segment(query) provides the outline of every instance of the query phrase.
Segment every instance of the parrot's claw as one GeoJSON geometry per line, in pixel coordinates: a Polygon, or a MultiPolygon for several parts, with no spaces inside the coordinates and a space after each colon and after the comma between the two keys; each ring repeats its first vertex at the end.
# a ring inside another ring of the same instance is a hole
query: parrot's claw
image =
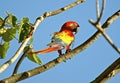
{"type": "Polygon", "coordinates": [[[70,48],[68,51],[67,49],[65,53],[68,53],[72,50],[70,48]]]}
{"type": "Polygon", "coordinates": [[[58,55],[61,56],[65,54],[63,53],[61,54],[58,55]]]}
{"type": "MultiPolygon", "coordinates": [[[[65,51],[67,52],[65,53],[68,53],[72,50],[70,49],[65,51]]],[[[69,59],[71,59],[70,57],[69,59]]]]}
{"type": "MultiPolygon", "coordinates": [[[[59,56],[63,56],[65,54],[63,53],[61,54],[59,54],[59,56]]],[[[66,60],[63,61],[66,62],[66,60]]]]}

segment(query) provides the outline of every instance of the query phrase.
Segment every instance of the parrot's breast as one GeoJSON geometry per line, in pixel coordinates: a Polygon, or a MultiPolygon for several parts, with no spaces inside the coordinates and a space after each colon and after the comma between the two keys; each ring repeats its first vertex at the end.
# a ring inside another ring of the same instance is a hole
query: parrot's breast
{"type": "Polygon", "coordinates": [[[59,41],[62,41],[63,42],[67,45],[71,44],[74,40],[74,35],[71,31],[65,30],[66,31],[58,32],[54,33],[54,37],[53,38],[59,41]]]}

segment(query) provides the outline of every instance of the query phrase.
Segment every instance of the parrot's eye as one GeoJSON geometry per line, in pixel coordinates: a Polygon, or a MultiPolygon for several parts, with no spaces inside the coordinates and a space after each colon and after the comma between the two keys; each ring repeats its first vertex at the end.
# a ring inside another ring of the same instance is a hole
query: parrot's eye
{"type": "Polygon", "coordinates": [[[73,29],[78,28],[80,26],[77,24],[72,24],[73,29]]]}

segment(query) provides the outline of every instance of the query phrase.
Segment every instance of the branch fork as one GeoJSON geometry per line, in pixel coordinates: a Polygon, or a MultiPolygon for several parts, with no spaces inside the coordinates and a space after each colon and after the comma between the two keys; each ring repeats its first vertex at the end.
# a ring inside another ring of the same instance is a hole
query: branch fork
{"type": "MultiPolygon", "coordinates": [[[[112,23],[112,22],[116,20],[116,18],[120,17],[120,10],[114,14],[116,16],[110,16],[112,17],[108,18],[109,21],[105,24],[101,25],[100,22],[101,18],[102,18],[105,6],[105,0],[102,0],[102,8],[100,14],[99,11],[99,0],[97,0],[96,5],[96,12],[97,20],[95,23],[91,18],[89,21],[104,37],[113,48],[114,49],[120,54],[120,48],[119,48],[115,45],[110,37],[106,34],[105,29],[107,28],[104,28],[109,26],[106,26],[112,23]]],[[[90,83],[104,83],[112,77],[119,73],[120,73],[120,58],[119,58],[111,65],[101,74],[93,81],[90,83]]]]}
{"type": "Polygon", "coordinates": [[[120,48],[119,48],[115,45],[110,37],[106,34],[105,29],[103,29],[100,23],[101,18],[102,18],[105,6],[105,0],[102,0],[102,8],[100,14],[99,13],[99,2],[98,1],[100,0],[97,0],[96,4],[96,8],[97,16],[96,14],[97,18],[97,21],[95,22],[91,19],[88,21],[94,26],[96,27],[94,28],[97,28],[108,42],[120,55],[120,48]]]}

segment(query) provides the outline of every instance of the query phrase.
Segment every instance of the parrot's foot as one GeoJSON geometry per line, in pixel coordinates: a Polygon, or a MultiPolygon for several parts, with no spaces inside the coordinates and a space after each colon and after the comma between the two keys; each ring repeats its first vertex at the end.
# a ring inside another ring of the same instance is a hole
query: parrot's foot
{"type": "Polygon", "coordinates": [[[59,54],[59,56],[65,55],[63,54],[59,54]]]}
{"type": "MultiPolygon", "coordinates": [[[[67,52],[65,53],[68,53],[72,50],[70,49],[65,51],[67,52]]],[[[71,59],[70,57],[69,59],[71,59]]]]}
{"type": "MultiPolygon", "coordinates": [[[[65,54],[63,53],[61,54],[59,54],[59,56],[63,56],[65,54]]],[[[66,60],[63,61],[66,62],[66,60]]]]}
{"type": "MultiPolygon", "coordinates": [[[[69,50],[66,50],[65,54],[70,52],[71,50],[72,49],[67,49],[69,50]]],[[[63,56],[64,54],[65,53],[61,53],[59,50],[59,56],[63,56]]],[[[66,62],[66,60],[63,61],[66,62]]],[[[69,59],[71,59],[70,57],[69,59]]]]}
{"type": "Polygon", "coordinates": [[[71,49],[68,49],[68,51],[67,49],[65,53],[67,53],[71,51],[71,49]]]}

